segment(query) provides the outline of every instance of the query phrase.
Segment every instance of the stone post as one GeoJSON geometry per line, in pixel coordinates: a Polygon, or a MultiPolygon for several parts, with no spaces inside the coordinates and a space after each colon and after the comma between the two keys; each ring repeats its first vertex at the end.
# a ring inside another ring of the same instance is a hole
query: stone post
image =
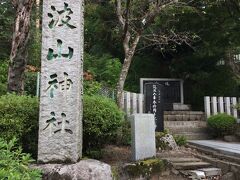
{"type": "Polygon", "coordinates": [[[39,163],[68,162],[75,163],[81,158],[82,154],[82,102],[83,52],[84,39],[83,38],[83,11],[84,9],[83,0],[43,0],[43,14],[42,47],[42,59],[41,82],[40,108],[39,131],[38,156],[39,163]]]}

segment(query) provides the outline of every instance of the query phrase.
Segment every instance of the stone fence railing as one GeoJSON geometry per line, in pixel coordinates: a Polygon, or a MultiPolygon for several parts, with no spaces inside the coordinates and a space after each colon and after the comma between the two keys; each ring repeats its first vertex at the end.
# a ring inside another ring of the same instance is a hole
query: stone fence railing
{"type": "Polygon", "coordinates": [[[239,118],[239,113],[237,109],[235,107],[240,101],[240,99],[235,97],[212,97],[206,96],[205,98],[204,96],[204,101],[205,113],[207,117],[210,117],[211,115],[215,115],[219,113],[226,113],[235,117],[235,118],[239,118]]]}
{"type": "Polygon", "coordinates": [[[128,116],[132,114],[141,113],[143,113],[144,96],[143,94],[139,94],[130,92],[124,92],[124,110],[127,116],[128,116]]]}

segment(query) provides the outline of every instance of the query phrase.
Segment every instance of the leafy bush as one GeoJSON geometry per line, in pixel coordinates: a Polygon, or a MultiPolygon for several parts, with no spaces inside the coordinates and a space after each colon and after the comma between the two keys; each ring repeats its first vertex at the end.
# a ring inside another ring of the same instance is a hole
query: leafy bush
{"type": "Polygon", "coordinates": [[[11,140],[8,144],[5,140],[4,140],[0,138],[0,179],[8,179],[12,180],[17,179],[32,180],[32,179],[36,180],[41,179],[41,175],[40,171],[31,169],[29,167],[29,163],[33,161],[30,157],[30,155],[28,154],[22,153],[22,149],[17,147],[16,146],[16,139],[11,140]]]}
{"type": "Polygon", "coordinates": [[[0,82],[0,96],[5,95],[7,92],[7,84],[4,84],[0,82]]]}
{"type": "MultiPolygon", "coordinates": [[[[170,133],[168,129],[166,129],[162,132],[156,132],[155,138],[156,140],[156,145],[157,149],[160,149],[165,150],[167,146],[168,145],[164,143],[166,142],[161,141],[160,139],[170,133]]],[[[175,141],[178,146],[182,146],[186,145],[187,141],[187,138],[183,135],[173,135],[173,137],[175,141]]]]}
{"type": "Polygon", "coordinates": [[[168,129],[164,129],[164,131],[162,132],[156,132],[155,136],[156,144],[156,148],[159,149],[166,149],[166,144],[162,141],[160,139],[168,134],[169,134],[169,130],[168,129]]]}
{"type": "Polygon", "coordinates": [[[101,88],[101,84],[99,82],[95,81],[84,81],[84,94],[87,95],[91,96],[93,95],[97,95],[99,92],[101,88]]]}
{"type": "Polygon", "coordinates": [[[117,140],[117,143],[120,145],[131,145],[131,125],[129,121],[125,120],[122,125],[121,128],[119,128],[117,140]]]}
{"type": "Polygon", "coordinates": [[[212,115],[209,119],[208,117],[207,123],[210,130],[210,131],[214,137],[223,137],[225,135],[230,135],[234,133],[234,128],[236,124],[236,119],[232,116],[225,114],[218,114],[213,116],[212,115]]]}
{"type": "Polygon", "coordinates": [[[19,145],[23,146],[24,152],[28,152],[36,156],[37,149],[38,123],[38,99],[28,96],[18,96],[14,94],[8,94],[0,97],[0,137],[2,137],[8,141],[15,137],[19,138],[19,145]]]}
{"type": "Polygon", "coordinates": [[[0,96],[6,94],[7,92],[7,80],[8,68],[8,64],[6,60],[2,61],[0,61],[1,62],[0,65],[0,96]]]}
{"type": "Polygon", "coordinates": [[[7,83],[8,67],[8,65],[7,60],[2,60],[4,61],[0,61],[1,62],[0,65],[0,83],[5,84],[7,83]]]}
{"type": "Polygon", "coordinates": [[[186,136],[182,135],[175,135],[173,136],[175,141],[178,146],[185,146],[187,142],[187,140],[186,136]]]}
{"type": "Polygon", "coordinates": [[[117,83],[121,69],[121,64],[120,60],[112,57],[111,55],[105,54],[101,56],[94,56],[87,54],[85,54],[84,67],[85,71],[87,71],[91,72],[94,76],[96,81],[100,82],[106,86],[115,87],[117,83]]]}
{"type": "Polygon", "coordinates": [[[117,131],[121,126],[123,122],[123,114],[118,108],[116,104],[111,100],[110,99],[98,96],[85,96],[84,98],[83,121],[83,137],[84,143],[83,141],[84,150],[86,151],[91,149],[91,150],[100,148],[106,144],[110,143],[116,140],[117,135],[117,131]]]}

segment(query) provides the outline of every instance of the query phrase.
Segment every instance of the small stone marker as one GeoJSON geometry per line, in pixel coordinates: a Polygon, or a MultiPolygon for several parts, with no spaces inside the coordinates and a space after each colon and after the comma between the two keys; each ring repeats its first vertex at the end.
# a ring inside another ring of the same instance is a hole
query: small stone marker
{"type": "Polygon", "coordinates": [[[154,115],[152,114],[135,114],[131,116],[131,124],[132,144],[132,159],[135,161],[153,157],[156,156],[156,151],[155,132],[155,124],[154,115]]]}
{"type": "Polygon", "coordinates": [[[82,155],[82,75],[83,53],[83,0],[64,0],[43,0],[43,14],[42,47],[42,61],[41,84],[40,109],[39,130],[38,157],[38,161],[42,163],[59,162],[77,162],[82,155]]]}

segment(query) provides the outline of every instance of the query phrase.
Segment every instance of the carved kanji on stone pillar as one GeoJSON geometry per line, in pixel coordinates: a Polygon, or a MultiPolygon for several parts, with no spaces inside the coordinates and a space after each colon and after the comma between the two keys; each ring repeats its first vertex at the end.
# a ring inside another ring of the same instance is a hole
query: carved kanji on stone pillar
{"type": "Polygon", "coordinates": [[[83,57],[83,0],[63,0],[43,0],[43,14],[42,47],[42,59],[41,82],[40,110],[39,131],[38,161],[43,163],[60,162],[77,162],[82,156],[82,83],[83,71],[82,72],[83,57]]]}

